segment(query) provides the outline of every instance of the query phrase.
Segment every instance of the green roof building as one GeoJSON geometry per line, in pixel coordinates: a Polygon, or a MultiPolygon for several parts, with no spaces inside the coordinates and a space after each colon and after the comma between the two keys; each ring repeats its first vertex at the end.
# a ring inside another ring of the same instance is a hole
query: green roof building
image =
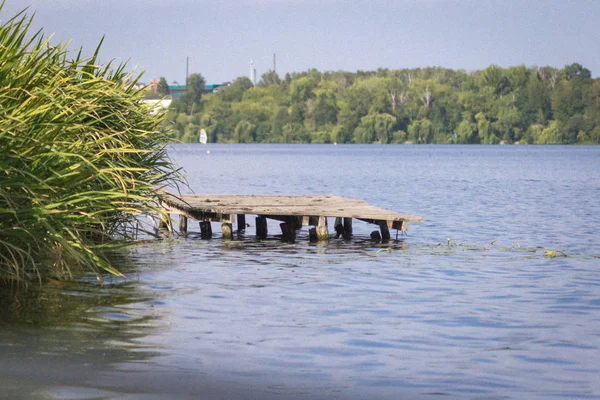
{"type": "Polygon", "coordinates": [[[171,97],[172,95],[173,100],[179,99],[186,91],[186,85],[181,85],[176,82],[173,82],[173,84],[169,85],[169,90],[171,97]]]}

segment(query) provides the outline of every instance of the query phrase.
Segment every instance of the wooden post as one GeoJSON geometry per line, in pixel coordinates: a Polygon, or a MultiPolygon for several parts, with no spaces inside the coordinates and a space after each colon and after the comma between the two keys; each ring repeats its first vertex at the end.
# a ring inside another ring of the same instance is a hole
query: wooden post
{"type": "Polygon", "coordinates": [[[200,221],[201,237],[203,239],[211,239],[212,237],[212,231],[211,222],[209,221],[202,221],[201,223],[200,221]]]}
{"type": "Polygon", "coordinates": [[[281,229],[282,233],[282,240],[292,242],[294,242],[296,238],[296,227],[293,223],[285,222],[280,224],[281,229]]]}
{"type": "Polygon", "coordinates": [[[381,239],[383,243],[385,243],[389,242],[390,238],[390,234],[389,229],[387,222],[388,221],[379,221],[379,225],[381,232],[381,239]]]}
{"type": "Polygon", "coordinates": [[[286,222],[292,222],[292,224],[294,228],[296,231],[302,229],[303,223],[303,217],[294,217],[290,220],[286,222]]]}
{"type": "Polygon", "coordinates": [[[246,225],[246,218],[245,214],[238,214],[237,217],[237,230],[238,232],[245,231],[246,225]]]}
{"type": "Polygon", "coordinates": [[[317,242],[318,240],[317,234],[316,232],[316,228],[312,227],[309,230],[309,241],[312,242],[317,242]]]}
{"type": "Polygon", "coordinates": [[[317,238],[320,241],[325,241],[329,240],[328,227],[327,222],[327,218],[324,216],[320,216],[318,220],[318,224],[316,228],[317,238]]]}
{"type": "Polygon", "coordinates": [[[345,234],[345,232],[344,227],[342,221],[344,220],[340,217],[336,217],[335,220],[334,225],[334,229],[336,233],[336,237],[338,238],[342,238],[345,234]]]}
{"type": "Polygon", "coordinates": [[[344,217],[343,222],[345,233],[347,236],[351,236],[353,232],[352,223],[352,218],[345,218],[344,217]]]}
{"type": "Polygon", "coordinates": [[[263,216],[257,216],[255,222],[256,220],[256,236],[259,238],[266,238],[267,236],[268,231],[267,226],[267,219],[263,216]]]}
{"type": "Polygon", "coordinates": [[[372,241],[379,242],[381,241],[381,235],[379,231],[376,230],[371,232],[370,237],[372,241]]]}
{"type": "Polygon", "coordinates": [[[406,232],[408,229],[408,222],[406,221],[394,221],[392,227],[397,230],[402,230],[400,231],[406,232]]]}
{"type": "Polygon", "coordinates": [[[221,226],[222,230],[223,239],[226,240],[231,240],[232,238],[232,224],[229,222],[223,222],[221,226]]]}
{"type": "Polygon", "coordinates": [[[187,234],[187,230],[188,220],[187,216],[181,215],[180,214],[179,228],[181,237],[182,236],[186,236],[187,234]]]}

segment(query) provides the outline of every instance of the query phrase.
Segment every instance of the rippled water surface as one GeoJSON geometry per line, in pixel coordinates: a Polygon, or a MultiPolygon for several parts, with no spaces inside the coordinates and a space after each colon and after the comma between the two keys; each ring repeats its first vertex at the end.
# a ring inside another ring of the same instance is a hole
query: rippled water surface
{"type": "Polygon", "coordinates": [[[268,240],[257,241],[252,226],[229,242],[221,240],[217,223],[213,240],[201,240],[197,234],[146,243],[120,256],[119,263],[128,280],[107,279],[103,287],[82,283],[28,291],[5,290],[0,297],[0,398],[100,399],[227,398],[403,399],[428,398],[503,399],[600,399],[600,151],[600,147],[438,146],[314,146],[178,145],[169,150],[173,159],[184,168],[192,190],[197,193],[232,194],[333,194],[362,199],[380,207],[424,217],[425,223],[410,225],[408,234],[385,246],[368,240],[374,226],[355,221],[355,237],[349,241],[334,239],[326,244],[310,244],[305,227],[294,244],[279,241],[277,223],[270,223],[268,240]],[[548,257],[544,251],[552,251],[559,257],[548,257]]]}

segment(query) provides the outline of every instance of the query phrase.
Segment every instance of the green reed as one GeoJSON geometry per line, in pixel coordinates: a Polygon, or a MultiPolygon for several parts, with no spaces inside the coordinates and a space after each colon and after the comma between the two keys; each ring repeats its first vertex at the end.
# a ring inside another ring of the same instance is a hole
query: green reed
{"type": "Polygon", "coordinates": [[[103,254],[132,240],[127,228],[141,215],[158,212],[156,200],[159,189],[171,182],[180,182],[180,176],[165,153],[168,134],[160,128],[164,114],[150,115],[150,108],[142,103],[143,93],[134,87],[139,77],[126,74],[124,65],[97,65],[98,46],[93,56],[86,59],[79,54],[73,59],[68,58],[68,44],[53,45],[41,32],[31,32],[31,18],[22,13],[0,24],[0,280],[26,280],[51,276],[65,277],[82,268],[119,274],[103,254]]]}

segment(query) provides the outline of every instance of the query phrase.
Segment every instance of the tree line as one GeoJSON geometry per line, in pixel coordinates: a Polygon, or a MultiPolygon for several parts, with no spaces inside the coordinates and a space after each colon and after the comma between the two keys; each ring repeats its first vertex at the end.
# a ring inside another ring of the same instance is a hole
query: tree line
{"type": "Polygon", "coordinates": [[[173,139],[197,143],[200,130],[205,128],[210,142],[235,143],[432,143],[485,144],[511,143],[544,144],[600,144],[600,78],[593,79],[590,70],[576,63],[563,68],[514,66],[506,68],[492,65],[483,70],[471,72],[435,67],[408,69],[347,72],[343,71],[323,72],[314,69],[303,72],[288,74],[282,79],[273,71],[266,72],[255,87],[247,77],[239,77],[231,84],[210,95],[202,95],[205,79],[199,74],[191,74],[187,93],[178,101],[174,101],[168,114],[173,139]]]}

